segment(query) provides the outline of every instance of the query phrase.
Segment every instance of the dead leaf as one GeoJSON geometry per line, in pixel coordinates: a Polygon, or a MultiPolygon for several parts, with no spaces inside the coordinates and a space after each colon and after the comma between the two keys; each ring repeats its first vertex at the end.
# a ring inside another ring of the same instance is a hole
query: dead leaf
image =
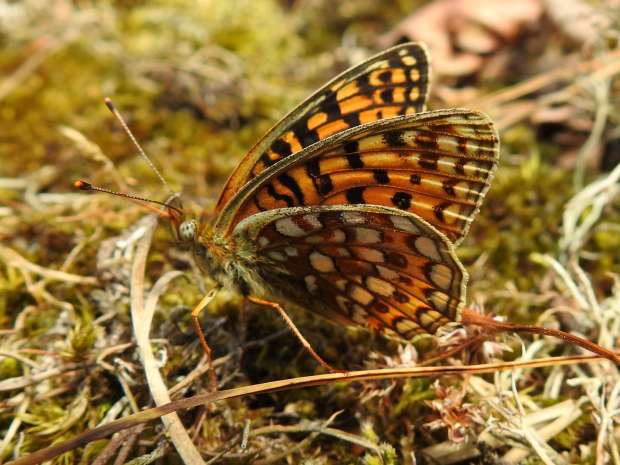
{"type": "Polygon", "coordinates": [[[495,0],[437,0],[418,10],[400,23],[395,28],[380,39],[380,45],[384,47],[396,43],[403,38],[425,42],[431,50],[434,69],[441,74],[459,76],[473,73],[480,69],[484,63],[484,56],[497,51],[514,40],[525,25],[539,21],[543,11],[541,0],[523,0],[516,2],[499,2],[495,0]]]}

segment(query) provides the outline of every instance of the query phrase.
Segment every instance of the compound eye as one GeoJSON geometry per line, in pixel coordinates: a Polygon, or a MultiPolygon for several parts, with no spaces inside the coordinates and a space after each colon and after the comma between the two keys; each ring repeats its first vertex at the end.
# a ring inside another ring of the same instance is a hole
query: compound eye
{"type": "Polygon", "coordinates": [[[189,241],[194,239],[195,237],[197,227],[195,221],[192,220],[188,221],[184,221],[179,227],[179,238],[183,241],[189,241]]]}

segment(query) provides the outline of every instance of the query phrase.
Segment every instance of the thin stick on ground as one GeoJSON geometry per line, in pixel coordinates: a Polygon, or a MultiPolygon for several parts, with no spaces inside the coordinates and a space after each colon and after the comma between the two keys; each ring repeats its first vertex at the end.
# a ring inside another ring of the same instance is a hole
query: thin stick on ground
{"type": "Polygon", "coordinates": [[[331,373],[274,381],[198,395],[182,399],[137,413],[111,422],[81,434],[73,438],[38,451],[6,464],[9,465],[34,465],[53,458],[61,454],[136,425],[158,419],[164,415],[184,409],[192,408],[204,404],[223,400],[273,392],[343,382],[365,381],[390,379],[432,377],[451,375],[469,375],[491,373],[522,368],[535,368],[585,363],[600,362],[603,357],[593,356],[567,356],[515,362],[504,362],[464,366],[410,367],[354,371],[345,373],[331,373]]]}
{"type": "Polygon", "coordinates": [[[509,332],[533,334],[551,336],[565,341],[571,344],[579,346],[591,352],[609,360],[620,367],[620,357],[612,351],[584,338],[559,330],[530,325],[507,322],[501,322],[487,316],[480,314],[466,308],[462,314],[462,323],[466,325],[477,325],[496,332],[509,332]]]}

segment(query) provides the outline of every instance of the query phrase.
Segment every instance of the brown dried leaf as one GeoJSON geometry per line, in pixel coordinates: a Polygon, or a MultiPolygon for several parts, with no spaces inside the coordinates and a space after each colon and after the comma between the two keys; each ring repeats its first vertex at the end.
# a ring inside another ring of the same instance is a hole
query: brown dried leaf
{"type": "Polygon", "coordinates": [[[474,73],[485,63],[481,54],[487,55],[498,50],[515,39],[525,25],[536,22],[540,19],[543,10],[541,0],[524,0],[517,2],[499,2],[495,0],[439,0],[421,8],[400,23],[391,31],[380,39],[380,45],[385,46],[395,43],[403,37],[412,40],[419,40],[428,44],[432,52],[434,69],[443,74],[456,76],[474,73]]]}

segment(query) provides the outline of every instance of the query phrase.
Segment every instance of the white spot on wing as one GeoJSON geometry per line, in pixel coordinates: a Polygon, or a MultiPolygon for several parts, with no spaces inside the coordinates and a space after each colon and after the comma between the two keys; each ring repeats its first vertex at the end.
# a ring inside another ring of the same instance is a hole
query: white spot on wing
{"type": "Polygon", "coordinates": [[[402,334],[406,334],[411,331],[414,331],[419,332],[420,328],[415,322],[409,319],[401,319],[403,320],[399,320],[396,324],[396,328],[398,332],[402,334]]]}
{"type": "Polygon", "coordinates": [[[315,251],[309,255],[310,262],[313,268],[322,273],[330,273],[336,271],[334,262],[333,262],[332,258],[328,256],[315,251]]]}
{"type": "Polygon", "coordinates": [[[315,293],[318,289],[317,282],[317,278],[313,275],[306,275],[304,279],[306,286],[306,287],[310,293],[315,293]]]}
{"type": "Polygon", "coordinates": [[[448,300],[448,296],[442,292],[434,291],[429,295],[429,300],[433,307],[445,313],[447,310],[448,300]]]}
{"type": "Polygon", "coordinates": [[[359,243],[366,244],[372,244],[381,242],[381,233],[377,230],[368,228],[358,227],[354,229],[355,233],[355,241],[359,243]]]}
{"type": "Polygon", "coordinates": [[[367,313],[362,306],[355,304],[353,306],[353,311],[351,317],[352,320],[357,323],[361,325],[365,325],[367,322],[367,318],[368,314],[367,313]]]}
{"type": "Polygon", "coordinates": [[[345,242],[346,238],[345,232],[340,229],[336,229],[332,231],[332,234],[330,238],[329,237],[329,242],[336,242],[340,243],[341,242],[345,242]]]}
{"type": "Polygon", "coordinates": [[[260,236],[258,239],[258,243],[260,247],[265,247],[269,244],[269,240],[264,236],[260,236]]]}
{"type": "Polygon", "coordinates": [[[287,257],[285,255],[278,251],[269,251],[267,254],[267,256],[274,260],[278,261],[283,262],[287,261],[287,257]]]}
{"type": "Polygon", "coordinates": [[[369,290],[377,294],[388,297],[392,295],[395,289],[391,284],[386,281],[371,276],[366,279],[366,284],[369,290]]]}
{"type": "Polygon", "coordinates": [[[296,257],[298,256],[298,252],[297,248],[291,246],[287,246],[284,250],[287,255],[291,257],[296,257]]]}
{"type": "Polygon", "coordinates": [[[422,255],[436,262],[441,261],[441,255],[439,251],[435,242],[430,238],[425,236],[421,236],[416,238],[414,243],[417,251],[422,255]]]}
{"type": "Polygon", "coordinates": [[[351,247],[352,251],[355,255],[357,257],[364,260],[375,263],[384,263],[384,256],[382,252],[376,249],[363,247],[351,247]]]}
{"type": "Polygon", "coordinates": [[[435,322],[437,320],[427,311],[423,311],[421,312],[420,312],[418,317],[420,321],[423,326],[430,329],[435,322]]]}
{"type": "Polygon", "coordinates": [[[402,217],[404,216],[390,215],[390,219],[395,228],[402,231],[414,234],[421,234],[420,229],[408,218],[402,217]]]}
{"type": "Polygon", "coordinates": [[[455,148],[458,147],[458,141],[455,137],[444,135],[436,137],[436,141],[439,149],[445,152],[454,152],[455,148]]]}
{"type": "Polygon", "coordinates": [[[417,61],[414,57],[410,56],[403,56],[402,59],[403,64],[404,64],[407,66],[411,66],[415,65],[417,61]]]}
{"type": "Polygon", "coordinates": [[[365,222],[364,216],[361,213],[357,212],[349,211],[345,211],[341,213],[342,220],[344,223],[351,224],[364,224],[365,222]]]}
{"type": "Polygon", "coordinates": [[[356,301],[363,305],[367,305],[373,300],[373,296],[368,291],[361,287],[356,285],[352,285],[349,293],[351,298],[356,301]]]}
{"type": "Polygon", "coordinates": [[[322,225],[317,216],[318,215],[312,214],[307,214],[302,217],[304,221],[311,225],[313,231],[316,230],[322,229],[322,225]]]}
{"type": "Polygon", "coordinates": [[[336,295],[336,300],[339,307],[348,315],[349,311],[350,301],[344,297],[340,295],[338,295],[337,297],[336,295]]]}
{"type": "Polygon", "coordinates": [[[281,218],[275,222],[275,229],[281,234],[288,237],[302,237],[316,231],[321,229],[322,225],[315,214],[308,214],[301,217],[303,223],[307,224],[309,227],[306,229],[297,224],[292,217],[281,218]]]}
{"type": "Polygon", "coordinates": [[[275,227],[278,232],[283,235],[289,237],[300,237],[305,236],[308,232],[303,229],[296,224],[293,220],[293,218],[287,217],[277,220],[275,223],[275,227]]]}
{"type": "Polygon", "coordinates": [[[376,267],[381,277],[388,280],[396,280],[399,278],[399,274],[391,269],[387,268],[383,266],[377,265],[376,267]]]}
{"type": "Polygon", "coordinates": [[[432,268],[430,274],[430,280],[438,287],[443,290],[448,291],[450,288],[453,277],[453,273],[451,269],[447,266],[443,264],[435,264],[432,268]]]}

